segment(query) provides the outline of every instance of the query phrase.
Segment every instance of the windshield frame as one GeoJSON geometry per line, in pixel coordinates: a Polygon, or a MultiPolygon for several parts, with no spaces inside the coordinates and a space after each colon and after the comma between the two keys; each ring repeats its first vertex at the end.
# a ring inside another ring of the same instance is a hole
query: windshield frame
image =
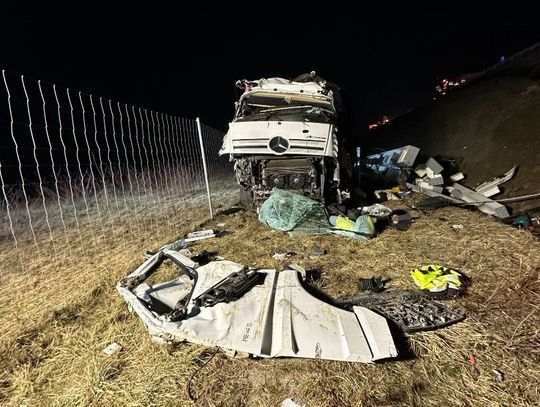
{"type": "Polygon", "coordinates": [[[289,111],[294,111],[312,109],[319,109],[328,119],[331,115],[334,119],[337,113],[333,104],[333,99],[328,96],[320,94],[315,95],[311,94],[261,91],[245,93],[239,100],[235,114],[235,120],[247,121],[252,117],[261,120],[260,115],[271,116],[278,112],[286,113],[289,111]],[[262,99],[258,104],[256,99],[257,97],[270,99],[268,100],[262,99]],[[277,100],[275,104],[269,104],[273,99],[277,100]],[[255,103],[249,103],[253,97],[255,103]],[[247,109],[253,111],[246,114],[247,109]],[[263,101],[267,103],[260,103],[263,101]]]}

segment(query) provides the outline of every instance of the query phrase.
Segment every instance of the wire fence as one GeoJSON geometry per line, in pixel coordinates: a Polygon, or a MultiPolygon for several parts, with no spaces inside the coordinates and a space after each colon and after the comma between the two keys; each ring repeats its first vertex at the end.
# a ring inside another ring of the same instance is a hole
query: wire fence
{"type": "Polygon", "coordinates": [[[143,231],[147,234],[169,232],[173,234],[190,218],[202,219],[212,215],[212,206],[234,200],[235,183],[232,173],[232,166],[227,157],[218,157],[224,133],[194,120],[157,112],[47,83],[3,70],[0,85],[0,174],[1,192],[0,219],[2,226],[0,241],[14,245],[23,268],[29,258],[58,258],[59,253],[77,246],[116,241],[120,235],[128,243],[143,231]],[[34,247],[28,251],[28,244],[34,247]]]}

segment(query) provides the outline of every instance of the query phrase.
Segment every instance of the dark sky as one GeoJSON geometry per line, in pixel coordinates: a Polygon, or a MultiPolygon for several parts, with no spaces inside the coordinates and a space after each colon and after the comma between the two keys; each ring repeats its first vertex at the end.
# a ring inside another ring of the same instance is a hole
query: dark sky
{"type": "Polygon", "coordinates": [[[317,8],[314,3],[303,2],[295,7],[288,3],[240,3],[230,2],[200,2],[200,7],[185,8],[179,1],[174,10],[158,4],[140,10],[130,6],[120,10],[77,7],[71,11],[38,10],[28,7],[23,13],[4,9],[0,16],[0,67],[40,79],[129,103],[186,117],[200,116],[203,122],[224,130],[231,117],[236,93],[233,83],[240,78],[254,79],[270,76],[292,77],[312,70],[343,87],[347,93],[353,118],[360,127],[385,113],[395,115],[430,99],[435,77],[477,71],[496,63],[501,55],[510,55],[540,40],[540,2],[497,1],[481,2],[419,2],[413,6],[408,3],[331,1],[329,8],[317,8]]]}

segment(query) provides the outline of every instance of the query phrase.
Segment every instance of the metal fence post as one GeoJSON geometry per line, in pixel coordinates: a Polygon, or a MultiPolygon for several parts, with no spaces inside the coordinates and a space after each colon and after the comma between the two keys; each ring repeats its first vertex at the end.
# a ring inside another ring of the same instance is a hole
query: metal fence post
{"type": "Polygon", "coordinates": [[[199,117],[197,117],[196,120],[199,138],[203,167],[207,192],[209,210],[211,220],[213,217],[213,211],[210,191],[208,175],[206,160],[202,135],[201,125],[199,117]]]}

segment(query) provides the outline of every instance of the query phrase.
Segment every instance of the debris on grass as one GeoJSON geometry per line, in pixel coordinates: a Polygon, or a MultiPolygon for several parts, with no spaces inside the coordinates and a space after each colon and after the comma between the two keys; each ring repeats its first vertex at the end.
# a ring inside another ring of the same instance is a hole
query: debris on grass
{"type": "Polygon", "coordinates": [[[103,349],[103,351],[107,356],[111,356],[123,350],[123,347],[119,344],[116,342],[112,342],[103,349]]]}

